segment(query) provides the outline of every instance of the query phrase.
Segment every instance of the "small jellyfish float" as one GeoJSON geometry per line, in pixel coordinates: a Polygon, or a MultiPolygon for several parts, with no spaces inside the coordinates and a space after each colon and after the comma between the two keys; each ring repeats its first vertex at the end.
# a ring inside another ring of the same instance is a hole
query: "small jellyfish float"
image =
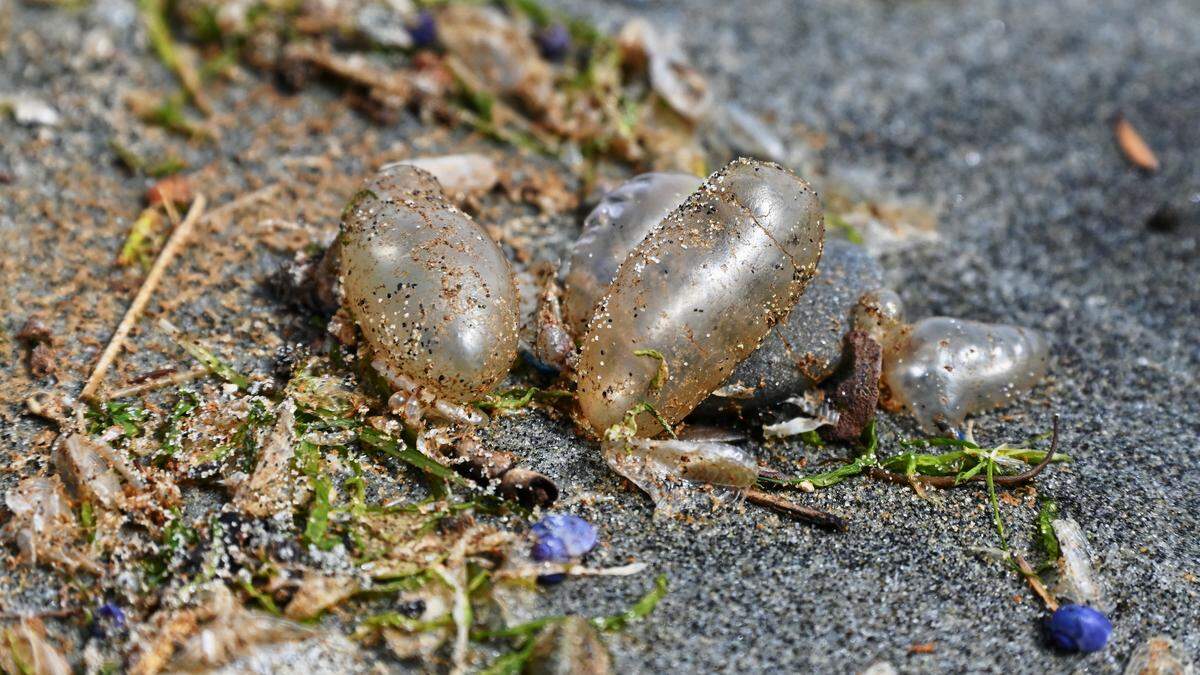
{"type": "Polygon", "coordinates": [[[1048,367],[1049,347],[1046,337],[1038,331],[1015,326],[944,317],[929,317],[910,324],[904,323],[902,303],[894,292],[884,289],[863,298],[855,312],[855,326],[867,332],[883,347],[883,405],[890,410],[907,410],[926,432],[959,428],[968,415],[1011,403],[1043,378],[1048,367]]]}
{"type": "Polygon", "coordinates": [[[398,390],[391,403],[414,422],[430,411],[457,421],[479,421],[479,414],[462,405],[491,389],[508,371],[517,351],[517,297],[511,269],[502,251],[480,226],[446,199],[434,176],[412,165],[387,165],[367,183],[347,207],[338,244],[344,304],[366,338],[373,353],[372,365],[398,390]]]}
{"type": "MultiPolygon", "coordinates": [[[[574,377],[581,416],[597,436],[619,423],[636,404],[648,403],[671,425],[683,419],[755,349],[774,324],[785,318],[815,273],[825,238],[819,199],[808,183],[776,164],[740,159],[719,170],[643,239],[623,263],[595,309],[582,340],[574,377]]],[[[655,418],[643,412],[637,422],[640,435],[652,434],[655,418]]]]}
{"type": "Polygon", "coordinates": [[[505,453],[488,453],[473,439],[469,428],[487,419],[471,402],[490,391],[508,372],[517,352],[517,293],[510,266],[501,249],[477,223],[447,200],[436,178],[411,163],[384,166],[347,205],[335,250],[339,262],[342,303],[363,334],[370,354],[370,364],[396,389],[388,404],[417,434],[418,448],[429,455],[432,445],[453,445],[448,454],[456,469],[481,483],[496,483],[503,495],[542,504],[554,501],[558,489],[542,475],[516,468],[515,459],[505,453]],[[426,427],[430,417],[466,428],[454,435],[443,428],[426,427]]]}

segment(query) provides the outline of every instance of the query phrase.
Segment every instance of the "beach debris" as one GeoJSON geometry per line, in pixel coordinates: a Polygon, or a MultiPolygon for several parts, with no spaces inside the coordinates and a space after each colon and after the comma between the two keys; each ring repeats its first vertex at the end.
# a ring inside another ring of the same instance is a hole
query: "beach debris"
{"type": "Polygon", "coordinates": [[[90,437],[81,433],[72,433],[59,438],[54,453],[55,463],[68,488],[77,499],[86,500],[105,508],[116,510],[124,507],[126,499],[124,484],[134,493],[147,490],[148,484],[136,466],[125,456],[124,451],[113,447],[103,440],[90,437]]]}
{"type": "Polygon", "coordinates": [[[1101,650],[1106,644],[1113,629],[1111,622],[1099,611],[1086,605],[1068,604],[1058,608],[1047,622],[1047,631],[1051,640],[1055,646],[1066,651],[1090,653],[1101,650]]]}
{"type": "Polygon", "coordinates": [[[1056,595],[1076,604],[1085,604],[1104,610],[1109,608],[1100,578],[1097,574],[1095,566],[1086,537],[1078,523],[1071,518],[1055,518],[1050,522],[1060,551],[1058,559],[1058,580],[1053,589],[1056,595]]]}
{"type": "Polygon", "coordinates": [[[54,347],[54,342],[51,330],[39,317],[31,316],[25,322],[14,337],[28,349],[27,360],[27,365],[31,374],[36,378],[47,378],[57,373],[57,357],[54,347]]]}
{"type": "Polygon", "coordinates": [[[402,392],[392,406],[418,418],[427,410],[471,421],[479,416],[447,408],[487,392],[506,374],[516,355],[518,312],[515,284],[509,263],[498,246],[479,225],[446,200],[435,177],[420,169],[405,165],[391,165],[372,177],[347,205],[338,244],[345,307],[361,329],[373,354],[372,365],[402,392]],[[419,397],[422,388],[445,400],[446,405],[433,407],[419,397]]]}
{"type": "Polygon", "coordinates": [[[43,100],[26,94],[5,96],[0,95],[0,109],[8,109],[16,122],[24,126],[35,127],[41,126],[56,127],[61,123],[61,116],[55,108],[43,100]]]}
{"type": "Polygon", "coordinates": [[[633,64],[644,64],[653,91],[679,115],[692,123],[701,122],[709,113],[713,104],[714,97],[711,87],[704,76],[691,65],[683,48],[678,34],[639,17],[628,21],[620,30],[617,39],[626,61],[633,64]]]}
{"type": "Polygon", "coordinates": [[[449,448],[448,453],[451,468],[483,487],[493,486],[501,496],[531,508],[549,506],[558,499],[559,489],[552,479],[538,472],[517,467],[519,458],[512,453],[490,449],[473,436],[467,433],[449,448]]]}
{"type": "Polygon", "coordinates": [[[860,438],[867,425],[874,420],[879,397],[882,362],[882,349],[865,331],[853,330],[845,335],[841,369],[824,385],[827,405],[838,413],[837,420],[831,425],[821,430],[821,436],[828,440],[847,442],[860,438]]]}
{"type": "Polygon", "coordinates": [[[39,618],[21,618],[16,624],[0,631],[0,670],[6,673],[16,673],[36,675],[70,675],[73,671],[69,662],[58,648],[48,640],[45,626],[39,618]]]}
{"type": "Polygon", "coordinates": [[[645,173],[632,178],[606,194],[585,219],[581,235],[572,246],[568,262],[563,271],[563,286],[562,311],[564,320],[576,336],[583,336],[597,303],[616,276],[621,265],[629,255],[670,213],[678,208],[704,181],[700,178],[689,174],[675,173],[645,173]]]}
{"type": "Polygon", "coordinates": [[[467,153],[406,159],[381,167],[382,172],[395,165],[408,165],[424,170],[433,176],[446,194],[454,197],[459,200],[466,196],[477,196],[492,190],[499,181],[499,167],[493,158],[474,153],[467,153]]]}
{"type": "Polygon", "coordinates": [[[695,495],[694,485],[703,484],[744,490],[753,486],[759,477],[757,463],[747,452],[732,444],[710,441],[656,440],[638,437],[637,420],[641,414],[655,414],[648,404],[643,403],[631,409],[622,421],[606,430],[601,447],[602,455],[610,468],[633,483],[650,497],[655,507],[655,516],[672,516],[695,495]]]}
{"type": "Polygon", "coordinates": [[[59,477],[55,475],[48,477],[28,477],[5,493],[5,504],[13,516],[0,529],[0,537],[16,546],[23,561],[32,566],[44,562],[60,566],[69,571],[82,570],[98,574],[102,569],[91,558],[81,543],[82,533],[78,519],[59,477]]]}
{"type": "Polygon", "coordinates": [[[290,514],[296,502],[309,494],[303,482],[295,479],[294,473],[296,439],[295,428],[295,402],[289,398],[276,407],[276,422],[270,433],[260,445],[257,462],[252,474],[245,480],[238,484],[234,492],[232,502],[235,508],[246,514],[260,518],[290,514]]]}
{"type": "Polygon", "coordinates": [[[206,201],[203,195],[197,195],[184,219],[174,230],[156,259],[132,302],[114,332],[82,390],[79,397],[83,400],[91,400],[97,393],[105,376],[122,349],[125,339],[136,323],[153,294],[170,264],[186,243],[193,229],[203,216],[206,205],[206,201]]]}
{"type": "Polygon", "coordinates": [[[890,410],[907,410],[927,432],[959,427],[968,415],[1012,403],[1040,381],[1048,369],[1049,345],[1046,335],[1028,328],[945,317],[931,317],[909,324],[904,323],[900,299],[890,290],[864,296],[855,312],[855,327],[864,331],[883,347],[883,405],[890,410]]]}
{"type": "Polygon", "coordinates": [[[259,647],[306,639],[314,635],[315,629],[261,612],[245,609],[223,583],[212,583],[204,588],[195,606],[181,609],[166,608],[154,615],[139,631],[151,630],[153,634],[145,636],[140,653],[130,669],[135,675],[151,675],[169,667],[171,671],[192,670],[206,670],[219,667],[247,654],[259,647]]]}
{"type": "Polygon", "coordinates": [[[614,672],[611,657],[596,628],[587,618],[571,615],[545,626],[533,640],[529,660],[525,670],[532,675],[563,675],[568,673],[576,675],[607,675],[614,672]]]}
{"type": "Polygon", "coordinates": [[[303,577],[296,592],[283,610],[283,615],[289,619],[301,621],[317,618],[326,610],[353,596],[361,587],[359,580],[349,576],[339,575],[329,575],[318,572],[308,572],[303,577]]]}
{"type": "Polygon", "coordinates": [[[437,36],[449,55],[465,66],[486,92],[518,100],[531,112],[540,113],[553,105],[558,95],[554,87],[554,75],[549,65],[541,56],[538,48],[528,31],[519,26],[507,15],[495,7],[462,3],[449,3],[436,10],[437,36]]]}
{"type": "MultiPolygon", "coordinates": [[[[625,413],[641,402],[649,402],[669,424],[678,422],[717,387],[791,309],[815,272],[822,251],[823,229],[818,197],[806,183],[780,166],[741,158],[714,174],[631,252],[596,309],[583,340],[575,377],[579,405],[584,419],[597,436],[623,420],[625,413]],[[672,374],[660,388],[650,391],[664,363],[672,374]],[[640,350],[655,350],[663,359],[645,358],[634,353],[640,350]]],[[[646,412],[638,427],[643,434],[654,434],[654,418],[646,412]]]]}
{"type": "Polygon", "coordinates": [[[1113,124],[1114,135],[1118,146],[1128,161],[1137,167],[1151,173],[1156,172],[1160,169],[1160,163],[1158,158],[1144,138],[1130,122],[1122,115],[1118,115],[1113,124]]]}
{"type": "Polygon", "coordinates": [[[531,551],[531,557],[537,562],[556,562],[561,563],[582,557],[597,544],[597,533],[595,527],[582,518],[569,514],[553,514],[545,517],[531,527],[531,534],[537,539],[531,551]]]}
{"type": "Polygon", "coordinates": [[[1195,675],[1195,665],[1183,647],[1165,635],[1158,635],[1150,638],[1138,646],[1131,655],[1124,670],[1124,675],[1195,675]]]}
{"type": "Polygon", "coordinates": [[[765,438],[780,438],[803,434],[814,431],[822,427],[838,423],[840,413],[826,405],[821,397],[806,395],[802,397],[791,397],[782,403],[799,408],[802,414],[773,424],[763,425],[762,430],[765,438]]]}

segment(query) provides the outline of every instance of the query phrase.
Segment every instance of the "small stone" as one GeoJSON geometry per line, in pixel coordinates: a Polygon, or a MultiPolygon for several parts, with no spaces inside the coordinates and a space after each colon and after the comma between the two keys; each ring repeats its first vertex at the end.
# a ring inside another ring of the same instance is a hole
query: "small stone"
{"type": "Polygon", "coordinates": [[[1177,209],[1168,204],[1160,206],[1147,220],[1145,224],[1148,229],[1155,232],[1164,233],[1171,232],[1179,228],[1181,220],[1181,216],[1177,209]]]}
{"type": "Polygon", "coordinates": [[[14,119],[20,124],[31,127],[42,126],[58,126],[61,120],[59,113],[51,106],[43,100],[25,95],[19,95],[8,99],[4,103],[11,109],[14,119]]]}

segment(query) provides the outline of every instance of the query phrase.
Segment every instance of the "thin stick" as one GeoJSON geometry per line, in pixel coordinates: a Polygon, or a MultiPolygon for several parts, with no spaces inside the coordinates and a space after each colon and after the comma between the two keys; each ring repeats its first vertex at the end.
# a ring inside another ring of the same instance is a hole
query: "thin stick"
{"type": "Polygon", "coordinates": [[[162,377],[144,382],[108,393],[107,398],[113,400],[139,395],[165,387],[185,383],[207,375],[210,371],[206,368],[201,367],[190,370],[175,373],[162,377]]]}
{"type": "Polygon", "coordinates": [[[1053,612],[1059,608],[1059,604],[1055,597],[1050,593],[1036,573],[1020,553],[1013,552],[1012,557],[1019,570],[1026,579],[1035,592],[1039,595],[1049,610],[1053,612]]]}
{"type": "Polygon", "coordinates": [[[745,498],[752,503],[769,508],[789,516],[826,528],[838,530],[845,530],[847,526],[845,521],[840,517],[830,513],[803,506],[781,497],[755,489],[749,489],[745,491],[745,498]]]}
{"type": "Polygon", "coordinates": [[[203,214],[206,202],[203,195],[197,195],[192,204],[185,219],[175,229],[157,258],[149,273],[106,347],[80,395],[80,399],[89,400],[93,399],[107,372],[121,349],[128,334],[137,321],[158,285],[166,269],[182,248],[191,232],[203,214]]]}

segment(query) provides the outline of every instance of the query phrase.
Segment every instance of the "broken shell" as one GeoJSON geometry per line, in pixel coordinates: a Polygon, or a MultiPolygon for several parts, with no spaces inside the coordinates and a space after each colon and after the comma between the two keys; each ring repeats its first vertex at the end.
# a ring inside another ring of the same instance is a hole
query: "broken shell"
{"type": "Polygon", "coordinates": [[[454,400],[463,401],[489,390],[504,376],[516,355],[518,310],[515,284],[510,267],[500,248],[479,225],[446,200],[435,178],[419,168],[393,164],[372,177],[346,208],[339,241],[344,301],[380,362],[392,375],[412,380],[454,400]]]}
{"type": "MultiPolygon", "coordinates": [[[[643,401],[650,403],[672,424],[691,412],[758,345],[772,325],[787,315],[816,271],[824,238],[819,199],[807,183],[778,165],[740,158],[714,174],[681,206],[674,211],[627,258],[593,316],[583,341],[576,377],[580,410],[597,435],[621,421],[625,412],[643,401]],[[637,354],[645,349],[661,355],[662,361],[637,354]],[[662,383],[659,370],[664,363],[670,375],[662,383]]],[[[654,433],[654,419],[647,413],[641,413],[638,428],[643,435],[654,433]]]]}
{"type": "Polygon", "coordinates": [[[1044,335],[1032,329],[943,317],[931,317],[890,333],[884,345],[883,383],[889,397],[885,402],[890,408],[906,408],[927,432],[937,431],[940,425],[959,427],[967,415],[1010,403],[1042,379],[1048,367],[1048,343],[1044,335]]]}
{"type": "Polygon", "coordinates": [[[549,506],[558,500],[559,493],[558,488],[552,480],[542,474],[534,471],[522,469],[511,469],[505,472],[497,489],[500,495],[507,499],[515,501],[528,508],[549,506]]]}
{"type": "Polygon", "coordinates": [[[518,98],[532,110],[541,111],[549,105],[553,96],[553,75],[548,63],[542,59],[537,46],[527,32],[519,27],[503,13],[495,8],[457,3],[450,3],[441,8],[436,17],[439,38],[449,54],[461,61],[491,93],[518,98]]]}
{"type": "Polygon", "coordinates": [[[397,165],[409,165],[423,170],[433,175],[446,194],[456,196],[478,195],[483,194],[493,189],[499,180],[499,169],[494,159],[480,154],[459,154],[416,158],[403,160],[386,165],[381,170],[397,165]]]}
{"type": "Polygon", "coordinates": [[[632,178],[604,196],[584,221],[582,233],[573,246],[564,277],[563,317],[577,336],[583,334],[596,304],[616,275],[620,266],[634,248],[674,210],[680,206],[703,182],[701,178],[689,174],[673,173],[647,173],[632,178]]]}
{"type": "Polygon", "coordinates": [[[622,27],[618,39],[627,61],[634,63],[644,61],[652,88],[676,113],[693,123],[700,121],[710,112],[714,97],[711,88],[705,77],[691,65],[676,33],[666,31],[652,25],[644,19],[639,18],[630,21],[622,27]]]}

